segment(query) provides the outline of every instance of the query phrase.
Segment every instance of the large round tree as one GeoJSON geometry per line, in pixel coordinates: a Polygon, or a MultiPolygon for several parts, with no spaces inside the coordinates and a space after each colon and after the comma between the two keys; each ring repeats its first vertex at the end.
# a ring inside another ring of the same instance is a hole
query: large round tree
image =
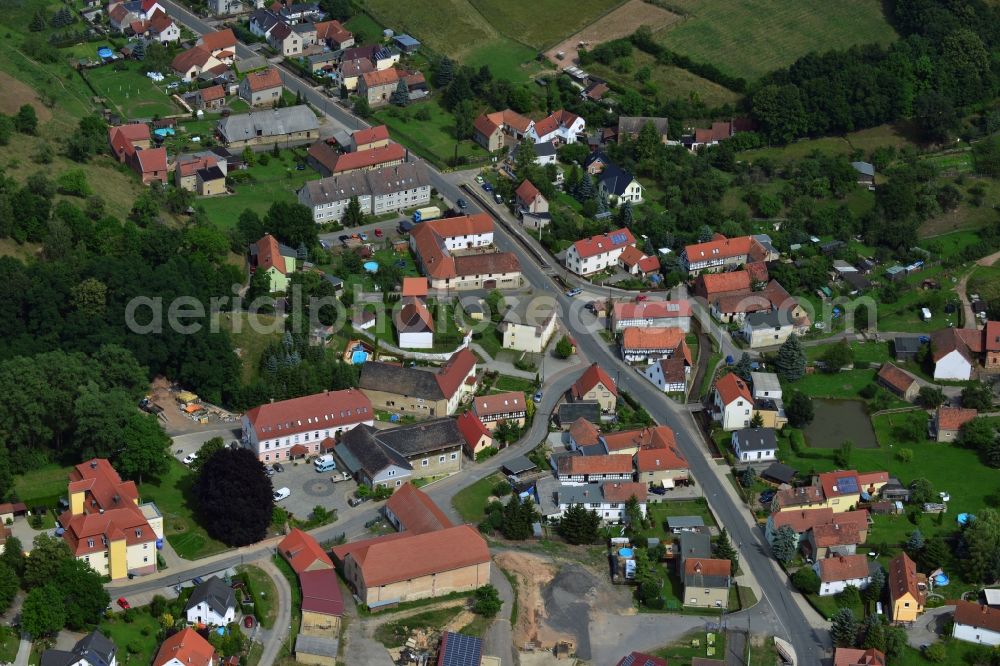
{"type": "Polygon", "coordinates": [[[273,488],[262,464],[253,453],[246,449],[223,449],[214,451],[204,462],[194,486],[198,512],[210,536],[234,548],[254,543],[263,539],[272,517],[273,504],[273,488]]]}

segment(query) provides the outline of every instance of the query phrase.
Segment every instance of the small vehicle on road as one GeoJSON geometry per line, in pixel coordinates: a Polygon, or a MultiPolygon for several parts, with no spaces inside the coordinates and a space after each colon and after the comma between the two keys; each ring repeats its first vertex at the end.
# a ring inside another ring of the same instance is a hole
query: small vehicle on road
{"type": "Polygon", "coordinates": [[[273,499],[276,503],[282,501],[290,496],[291,492],[288,487],[283,487],[274,491],[273,495],[273,499]]]}
{"type": "Polygon", "coordinates": [[[461,198],[460,198],[456,200],[456,205],[458,208],[463,210],[468,207],[468,203],[465,199],[461,198]]]}
{"type": "Polygon", "coordinates": [[[350,507],[356,507],[369,499],[366,497],[359,497],[355,496],[348,499],[348,503],[350,507]]]}
{"type": "Polygon", "coordinates": [[[482,182],[481,185],[482,189],[487,192],[491,192],[493,191],[493,187],[490,183],[486,182],[482,182]]]}
{"type": "Polygon", "coordinates": [[[534,394],[532,399],[535,404],[540,403],[541,400],[543,396],[543,392],[539,391],[534,394]]]}
{"type": "Polygon", "coordinates": [[[484,183],[484,179],[482,175],[477,175],[475,178],[475,179],[478,184],[482,184],[484,183]]]}
{"type": "Polygon", "coordinates": [[[280,473],[284,471],[283,467],[280,463],[276,462],[272,466],[274,471],[280,473]]]}
{"type": "Polygon", "coordinates": [[[183,462],[186,465],[191,465],[198,457],[197,453],[195,452],[189,454],[184,457],[183,462]]]}
{"type": "Polygon", "coordinates": [[[382,238],[384,234],[381,228],[375,228],[374,233],[375,237],[380,238],[382,238]]]}
{"type": "Polygon", "coordinates": [[[566,294],[567,297],[574,297],[582,293],[582,289],[580,288],[574,288],[567,291],[566,294]]]}
{"type": "Polygon", "coordinates": [[[368,237],[367,233],[362,232],[358,234],[359,238],[363,241],[365,241],[369,238],[368,237]]]}
{"type": "Polygon", "coordinates": [[[124,610],[128,610],[131,608],[130,604],[125,597],[118,597],[117,602],[118,606],[124,610]]]}

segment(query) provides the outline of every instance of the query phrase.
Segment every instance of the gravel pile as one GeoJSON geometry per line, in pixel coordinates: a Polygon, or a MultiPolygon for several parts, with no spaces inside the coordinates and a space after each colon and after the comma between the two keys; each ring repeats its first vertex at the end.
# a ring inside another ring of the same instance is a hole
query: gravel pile
{"type": "Polygon", "coordinates": [[[565,565],[543,591],[543,597],[547,618],[546,623],[555,631],[576,637],[576,654],[579,659],[588,660],[592,657],[589,636],[589,623],[590,597],[594,592],[598,584],[596,578],[581,565],[565,565]]]}

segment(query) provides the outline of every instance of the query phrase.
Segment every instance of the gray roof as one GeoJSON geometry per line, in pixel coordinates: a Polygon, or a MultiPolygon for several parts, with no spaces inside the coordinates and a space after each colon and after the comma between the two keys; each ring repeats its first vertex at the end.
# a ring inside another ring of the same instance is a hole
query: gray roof
{"type": "Polygon", "coordinates": [[[210,609],[220,615],[225,615],[229,609],[235,608],[235,595],[232,589],[218,577],[214,576],[205,580],[194,589],[185,607],[186,611],[203,602],[207,603],[210,609]]]}
{"type": "Polygon", "coordinates": [[[114,661],[117,649],[113,642],[95,629],[78,641],[71,651],[50,649],[43,652],[40,661],[40,666],[68,666],[82,660],[91,666],[108,666],[114,661]]]}
{"type": "Polygon", "coordinates": [[[782,391],[779,379],[775,373],[761,372],[751,372],[751,382],[755,392],[759,391],[778,392],[782,391]]]}
{"type": "Polygon", "coordinates": [[[430,180],[425,165],[421,163],[405,163],[369,171],[356,171],[307,182],[304,186],[310,202],[315,205],[347,200],[355,196],[385,196],[396,192],[430,186],[430,180]]]}
{"type": "Polygon", "coordinates": [[[704,519],[700,516],[671,516],[667,518],[667,524],[670,529],[704,527],[704,519]]]}
{"type": "Polygon", "coordinates": [[[613,164],[608,163],[599,175],[599,181],[608,192],[618,196],[624,194],[629,185],[633,182],[634,178],[631,174],[625,171],[613,164]]]}
{"type": "Polygon", "coordinates": [[[402,46],[406,47],[415,46],[420,46],[421,43],[419,41],[407,34],[398,34],[393,37],[393,40],[402,46]]]}
{"type": "Polygon", "coordinates": [[[326,281],[336,288],[342,288],[344,283],[342,279],[324,272],[323,276],[326,281]]]}
{"type": "Polygon", "coordinates": [[[319,63],[330,62],[336,62],[339,58],[339,53],[332,51],[328,51],[326,52],[320,53],[307,56],[307,61],[312,65],[319,63]]]}
{"type": "Polygon", "coordinates": [[[558,408],[558,417],[560,424],[570,424],[574,422],[579,418],[583,418],[596,424],[600,421],[600,407],[599,403],[590,401],[583,401],[579,402],[561,403],[558,408]]]}
{"type": "Polygon", "coordinates": [[[729,586],[730,582],[730,576],[707,575],[698,573],[685,575],[684,585],[689,587],[712,588],[725,588],[729,586]]]}
{"type": "Polygon", "coordinates": [[[393,450],[400,455],[409,458],[443,450],[462,447],[465,440],[454,418],[444,417],[438,419],[423,421],[394,428],[377,431],[374,436],[378,443],[393,450]]]}
{"type": "Polygon", "coordinates": [[[267,60],[262,56],[255,56],[249,58],[236,60],[234,66],[237,72],[242,74],[269,66],[267,60]]]}
{"type": "Polygon", "coordinates": [[[776,439],[774,430],[770,428],[744,428],[734,432],[733,437],[738,437],[741,451],[756,451],[773,450],[777,449],[776,439]]]}
{"type": "Polygon", "coordinates": [[[598,443],[590,445],[578,447],[577,451],[584,456],[600,456],[607,455],[608,451],[602,443],[598,443]]]}
{"type": "Polygon", "coordinates": [[[509,306],[503,317],[503,324],[518,324],[530,326],[543,327],[555,316],[555,309],[551,304],[528,297],[514,297],[506,300],[509,306]]]}
{"type": "Polygon", "coordinates": [[[856,171],[862,174],[874,177],[875,173],[874,167],[871,163],[863,162],[852,162],[851,165],[856,171]]]}
{"type": "Polygon", "coordinates": [[[747,315],[745,321],[752,329],[765,328],[781,328],[792,323],[779,311],[764,311],[751,313],[747,315]]]}
{"type": "Polygon", "coordinates": [[[336,638],[317,636],[309,636],[300,634],[296,636],[295,649],[296,654],[303,653],[336,659],[339,651],[339,642],[336,638]]]}
{"type": "Polygon", "coordinates": [[[557,490],[558,504],[574,505],[580,504],[585,506],[590,503],[598,503],[602,501],[603,497],[602,487],[597,484],[586,484],[582,485],[560,485],[557,490]]]}
{"type": "Polygon", "coordinates": [[[533,149],[537,157],[546,157],[556,155],[557,151],[554,145],[551,141],[546,142],[541,142],[532,144],[533,149]]]}
{"type": "Polygon", "coordinates": [[[901,352],[917,353],[922,345],[919,336],[898,336],[894,338],[894,347],[897,354],[901,352]]]}
{"type": "Polygon", "coordinates": [[[370,477],[374,477],[388,467],[394,465],[408,470],[412,468],[406,459],[394,451],[380,445],[375,436],[377,432],[374,428],[362,423],[344,434],[340,443],[336,446],[335,451],[353,475],[362,470],[370,477]]]}
{"type": "Polygon", "coordinates": [[[395,394],[431,400],[441,400],[445,398],[437,379],[437,374],[435,370],[407,367],[374,361],[370,361],[362,364],[358,388],[390,392],[395,394]]]}
{"type": "Polygon", "coordinates": [[[705,558],[711,558],[711,538],[708,533],[700,532],[684,532],[679,535],[680,556],[682,564],[688,557],[705,558]]]}
{"type": "Polygon", "coordinates": [[[315,33],[316,29],[315,24],[309,23],[300,23],[292,26],[292,30],[298,34],[308,33],[311,32],[315,33]]]}
{"type": "Polygon", "coordinates": [[[525,456],[516,456],[503,464],[502,468],[510,474],[518,474],[532,470],[537,468],[537,465],[525,456]]]}
{"type": "Polygon", "coordinates": [[[224,179],[226,176],[218,166],[211,166],[209,167],[198,170],[197,175],[202,181],[207,182],[215,180],[224,179]]]}
{"type": "Polygon", "coordinates": [[[863,275],[857,272],[850,273],[845,273],[842,278],[855,289],[859,290],[863,290],[871,287],[871,281],[863,275]]]}
{"type": "Polygon", "coordinates": [[[762,477],[779,483],[790,483],[797,473],[795,469],[782,463],[774,462],[760,474],[762,477]]]}
{"type": "Polygon", "coordinates": [[[233,115],[219,120],[218,131],[227,142],[243,140],[257,136],[270,137],[306,131],[315,131],[320,126],[316,117],[306,104],[290,107],[252,112],[247,114],[233,115]]]}
{"type": "Polygon", "coordinates": [[[668,118],[656,117],[636,117],[620,116],[618,123],[618,133],[638,133],[648,123],[652,123],[660,135],[667,135],[669,124],[668,118]]]}

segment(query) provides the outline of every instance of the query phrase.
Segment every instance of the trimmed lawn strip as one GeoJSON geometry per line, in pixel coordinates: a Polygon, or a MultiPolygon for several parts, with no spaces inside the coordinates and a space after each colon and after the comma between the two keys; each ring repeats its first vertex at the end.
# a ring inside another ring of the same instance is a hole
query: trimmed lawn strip
{"type": "Polygon", "coordinates": [[[523,391],[529,399],[535,390],[535,383],[531,380],[523,378],[504,375],[499,375],[494,385],[494,390],[501,391],[523,391]]]}
{"type": "Polygon", "coordinates": [[[289,635],[279,654],[279,659],[284,656],[291,656],[296,637],[300,629],[301,621],[301,606],[302,596],[297,575],[284,558],[276,554],[271,559],[289,583],[291,594],[291,615],[289,635]]]}
{"type": "Polygon", "coordinates": [[[159,648],[160,642],[158,638],[160,628],[157,618],[144,611],[136,611],[132,623],[125,622],[122,614],[115,614],[113,618],[104,620],[100,625],[100,631],[106,636],[113,641],[120,651],[126,653],[126,663],[149,664],[159,648]]]}
{"type": "Polygon", "coordinates": [[[387,125],[393,137],[417,153],[441,167],[446,167],[448,162],[456,156],[456,145],[458,157],[468,158],[472,162],[483,162],[489,157],[489,153],[479,145],[470,140],[459,141],[455,139],[455,118],[433,101],[426,101],[400,109],[387,109],[376,112],[374,116],[380,122],[387,125]],[[420,120],[415,117],[415,109],[429,110],[430,116],[429,120],[420,120]]]}
{"type": "MultiPolygon", "coordinates": [[[[707,657],[707,640],[705,632],[694,632],[675,642],[652,652],[653,655],[667,659],[672,664],[689,664],[693,658],[707,657]],[[693,645],[696,640],[697,646],[693,645]]],[[[715,632],[713,659],[725,656],[725,632],[715,632]]]]}
{"type": "Polygon", "coordinates": [[[491,496],[493,487],[505,479],[498,471],[482,479],[456,493],[452,500],[452,504],[465,522],[475,525],[481,522],[484,518],[487,499],[491,496]]]}
{"type": "Polygon", "coordinates": [[[12,627],[4,626],[0,626],[0,663],[13,663],[16,657],[19,648],[20,638],[18,632],[12,627]]]}
{"type": "Polygon", "coordinates": [[[484,636],[492,621],[484,616],[479,615],[475,615],[473,620],[459,630],[460,633],[480,638],[484,636]]]}
{"type": "Polygon", "coordinates": [[[188,469],[173,458],[168,471],[161,479],[145,481],[140,486],[140,496],[142,500],[155,502],[164,519],[164,532],[168,541],[180,557],[187,559],[197,559],[227,550],[225,544],[210,538],[205,530],[195,519],[191,494],[194,477],[188,469]]]}
{"type": "Polygon", "coordinates": [[[123,116],[132,119],[171,115],[181,111],[164,89],[160,89],[152,80],[140,71],[140,62],[131,61],[121,61],[94,69],[82,70],[83,74],[97,92],[109,102],[117,107],[123,116]]]}
{"type": "Polygon", "coordinates": [[[67,495],[68,475],[71,469],[52,463],[40,468],[24,472],[15,476],[14,483],[15,496],[30,508],[38,505],[44,505],[50,507],[56,507],[59,499],[67,495]]]}
{"type": "MultiPolygon", "coordinates": [[[[281,339],[283,333],[279,330],[271,333],[264,333],[260,332],[250,325],[250,316],[246,313],[219,313],[220,329],[228,331],[233,341],[234,347],[240,349],[244,380],[249,382],[258,376],[261,357],[268,345],[281,339]],[[234,324],[237,320],[240,326],[240,333],[234,333],[234,324]]],[[[258,314],[253,318],[266,329],[271,329],[275,322],[275,316],[258,314]]]]}
{"type": "Polygon", "coordinates": [[[424,629],[439,630],[463,610],[463,605],[456,605],[439,609],[431,610],[397,620],[387,622],[377,627],[373,637],[387,648],[402,647],[414,629],[424,629]]]}
{"type": "Polygon", "coordinates": [[[689,99],[693,97],[705,103],[708,108],[716,108],[725,104],[734,104],[740,100],[740,94],[682,68],[658,63],[654,57],[635,48],[630,58],[633,62],[633,66],[627,73],[620,73],[615,69],[597,62],[592,62],[586,66],[586,70],[593,75],[640,93],[644,84],[635,80],[634,72],[648,66],[651,71],[649,82],[668,98],[681,99],[689,99]]]}
{"type": "Polygon", "coordinates": [[[270,577],[260,568],[254,565],[244,565],[238,569],[247,586],[247,591],[254,604],[254,613],[261,626],[266,629],[270,629],[273,625],[276,614],[275,604],[278,599],[277,589],[270,577]]]}

